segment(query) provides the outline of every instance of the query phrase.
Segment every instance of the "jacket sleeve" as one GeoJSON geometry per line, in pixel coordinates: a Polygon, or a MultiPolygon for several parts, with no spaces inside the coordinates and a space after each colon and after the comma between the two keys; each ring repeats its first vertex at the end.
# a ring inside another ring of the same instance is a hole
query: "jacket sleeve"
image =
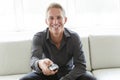
{"type": "Polygon", "coordinates": [[[43,57],[43,49],[42,44],[43,46],[43,40],[41,36],[35,35],[33,38],[32,47],[32,51],[31,62],[30,63],[31,67],[33,70],[41,73],[42,72],[38,65],[38,60],[42,59],[43,57]]]}
{"type": "Polygon", "coordinates": [[[66,75],[59,80],[74,80],[81,75],[86,72],[86,63],[84,54],[82,48],[82,44],[78,35],[76,34],[72,36],[74,37],[72,37],[73,39],[73,43],[72,41],[73,45],[73,58],[74,66],[73,70],[72,70],[66,75]]]}

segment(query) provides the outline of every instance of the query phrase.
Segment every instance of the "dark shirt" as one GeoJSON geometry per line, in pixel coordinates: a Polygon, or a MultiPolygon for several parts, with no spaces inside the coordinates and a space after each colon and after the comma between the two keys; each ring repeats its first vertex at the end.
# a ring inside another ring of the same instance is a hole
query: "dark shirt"
{"type": "Polygon", "coordinates": [[[57,74],[61,76],[63,79],[64,80],[74,80],[81,75],[86,71],[86,64],[84,54],[82,49],[82,45],[79,37],[77,33],[74,32],[69,30],[66,28],[64,28],[64,33],[61,44],[60,43],[60,48],[58,49],[52,41],[50,37],[49,31],[48,28],[47,29],[34,35],[32,49],[31,66],[31,68],[37,72],[41,72],[40,68],[38,66],[37,61],[41,59],[48,58],[50,59],[60,67],[57,74]]]}

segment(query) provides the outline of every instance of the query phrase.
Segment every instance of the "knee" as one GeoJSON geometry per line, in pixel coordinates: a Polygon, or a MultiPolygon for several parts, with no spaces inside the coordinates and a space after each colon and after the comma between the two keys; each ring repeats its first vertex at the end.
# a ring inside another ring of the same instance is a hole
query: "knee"
{"type": "Polygon", "coordinates": [[[89,76],[85,76],[84,75],[83,80],[97,80],[94,76],[90,75],[89,76]]]}
{"type": "Polygon", "coordinates": [[[30,79],[26,77],[23,77],[18,80],[32,80],[34,79],[30,79]]]}
{"type": "Polygon", "coordinates": [[[86,73],[82,75],[76,80],[98,80],[90,73],[86,73]]]}
{"type": "Polygon", "coordinates": [[[86,73],[88,74],[85,75],[86,79],[84,80],[98,80],[95,78],[96,77],[91,74],[86,73]]]}
{"type": "Polygon", "coordinates": [[[21,78],[18,80],[26,80],[28,79],[21,78]]]}
{"type": "Polygon", "coordinates": [[[91,76],[90,79],[87,80],[98,80],[93,76],[91,76]]]}
{"type": "Polygon", "coordinates": [[[19,80],[25,80],[21,78],[20,78],[19,80]]]}

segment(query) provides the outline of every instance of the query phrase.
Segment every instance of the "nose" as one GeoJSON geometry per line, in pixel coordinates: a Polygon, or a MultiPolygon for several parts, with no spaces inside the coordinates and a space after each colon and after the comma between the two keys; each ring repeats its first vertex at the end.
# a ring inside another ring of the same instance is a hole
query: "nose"
{"type": "Polygon", "coordinates": [[[57,24],[58,22],[57,18],[56,20],[55,18],[53,21],[53,24],[57,24]]]}

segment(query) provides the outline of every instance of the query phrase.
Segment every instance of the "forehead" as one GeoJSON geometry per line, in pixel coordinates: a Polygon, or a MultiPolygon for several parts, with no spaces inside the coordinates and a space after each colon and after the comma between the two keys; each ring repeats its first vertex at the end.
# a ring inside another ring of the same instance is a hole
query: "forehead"
{"type": "Polygon", "coordinates": [[[47,13],[48,16],[57,16],[60,15],[58,16],[63,15],[62,10],[58,8],[50,8],[47,13]]]}

